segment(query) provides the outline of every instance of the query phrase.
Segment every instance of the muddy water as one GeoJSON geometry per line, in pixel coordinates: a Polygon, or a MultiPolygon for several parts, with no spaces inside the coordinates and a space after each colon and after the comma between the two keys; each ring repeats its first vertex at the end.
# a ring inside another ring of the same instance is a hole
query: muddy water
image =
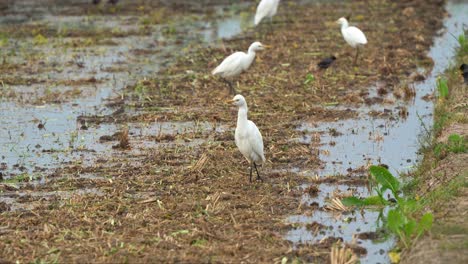
{"type": "MultiPolygon", "coordinates": [[[[304,137],[298,140],[309,144],[314,137],[320,136],[320,158],[324,163],[323,167],[313,172],[306,172],[302,174],[323,176],[338,175],[348,175],[351,171],[366,167],[369,164],[387,164],[392,173],[396,174],[407,171],[417,163],[419,158],[418,151],[421,145],[420,140],[432,128],[434,106],[433,101],[423,100],[423,96],[434,93],[437,77],[450,65],[455,49],[458,45],[457,40],[452,36],[457,36],[463,33],[463,26],[467,26],[468,3],[464,1],[449,1],[446,8],[450,16],[445,19],[442,34],[434,39],[434,43],[429,53],[434,62],[434,67],[425,80],[413,84],[416,91],[416,97],[410,102],[398,101],[390,95],[388,99],[397,101],[394,105],[383,105],[379,104],[361,108],[355,109],[359,114],[359,118],[327,123],[312,124],[308,123],[301,124],[298,129],[305,132],[304,137]],[[404,116],[399,115],[400,109],[407,109],[408,115],[404,116]],[[369,115],[373,112],[382,114],[376,115],[369,115]]],[[[316,243],[325,237],[341,237],[346,242],[351,242],[356,234],[364,232],[375,231],[381,223],[379,217],[380,212],[366,210],[344,215],[319,210],[311,215],[293,215],[287,221],[292,223],[303,224],[300,228],[292,230],[285,237],[295,243],[316,243]],[[317,221],[327,227],[315,233],[305,228],[305,224],[317,221]]],[[[356,239],[357,243],[367,249],[367,254],[361,258],[362,263],[389,263],[387,253],[394,243],[391,239],[384,242],[374,242],[367,240],[356,239]]],[[[320,184],[320,192],[317,198],[303,197],[305,204],[317,203],[321,209],[330,193],[338,191],[353,191],[357,195],[363,197],[370,195],[366,188],[320,184]]],[[[381,84],[377,84],[371,91],[368,97],[375,97],[379,96],[376,91],[381,84]]]]}

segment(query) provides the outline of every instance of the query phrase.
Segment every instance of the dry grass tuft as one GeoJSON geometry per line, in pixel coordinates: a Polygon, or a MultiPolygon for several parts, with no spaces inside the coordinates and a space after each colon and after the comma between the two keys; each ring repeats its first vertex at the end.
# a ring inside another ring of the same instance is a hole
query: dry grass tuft
{"type": "Polygon", "coordinates": [[[350,210],[343,204],[339,198],[333,198],[324,208],[326,209],[324,210],[334,211],[338,211],[342,212],[350,210]]]}
{"type": "Polygon", "coordinates": [[[118,138],[119,142],[117,145],[113,146],[113,148],[118,149],[129,149],[131,148],[129,140],[128,127],[126,127],[118,134],[118,138]]]}
{"type": "Polygon", "coordinates": [[[331,264],[353,264],[358,262],[359,258],[353,252],[350,248],[346,248],[346,246],[339,243],[332,246],[330,254],[330,260],[331,264]]]}

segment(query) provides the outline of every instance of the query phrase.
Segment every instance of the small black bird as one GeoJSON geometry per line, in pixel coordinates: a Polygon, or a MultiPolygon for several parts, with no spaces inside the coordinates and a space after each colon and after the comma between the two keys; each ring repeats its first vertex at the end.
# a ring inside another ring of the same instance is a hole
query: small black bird
{"type": "Polygon", "coordinates": [[[468,84],[468,65],[464,63],[459,67],[461,68],[459,68],[462,73],[461,74],[464,78],[464,83],[467,84],[468,84]]]}
{"type": "Polygon", "coordinates": [[[326,58],[321,61],[317,64],[318,67],[322,69],[327,69],[336,59],[335,55],[330,57],[326,58]]]}

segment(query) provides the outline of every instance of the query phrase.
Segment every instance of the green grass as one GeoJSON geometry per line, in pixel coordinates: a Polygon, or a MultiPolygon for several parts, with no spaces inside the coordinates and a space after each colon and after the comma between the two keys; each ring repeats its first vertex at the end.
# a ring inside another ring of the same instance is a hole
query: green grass
{"type": "Polygon", "coordinates": [[[31,175],[27,173],[23,173],[12,177],[8,179],[3,180],[2,182],[5,183],[9,183],[11,184],[23,182],[27,182],[40,178],[39,176],[35,175],[31,175]]]}
{"type": "MultiPolygon", "coordinates": [[[[450,181],[446,184],[442,184],[440,188],[437,188],[433,191],[428,193],[421,201],[423,206],[427,206],[433,208],[443,208],[449,201],[453,199],[453,197],[458,196],[460,188],[466,184],[464,180],[464,175],[461,175],[456,178],[450,181]]],[[[444,175],[440,175],[441,177],[444,175]]]]}

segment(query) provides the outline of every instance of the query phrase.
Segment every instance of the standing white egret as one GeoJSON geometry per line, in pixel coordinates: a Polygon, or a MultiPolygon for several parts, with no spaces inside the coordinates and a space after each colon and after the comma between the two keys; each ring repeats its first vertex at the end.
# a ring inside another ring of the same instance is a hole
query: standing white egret
{"type": "Polygon", "coordinates": [[[261,51],[266,47],[259,42],[255,42],[250,45],[247,53],[243,52],[236,52],[232,54],[223,60],[221,64],[215,68],[212,72],[213,75],[218,75],[222,77],[224,81],[228,83],[230,89],[235,95],[235,90],[232,85],[232,83],[228,80],[238,77],[242,72],[247,70],[250,66],[254,60],[256,55],[256,51],[261,51]]]}
{"type": "Polygon", "coordinates": [[[367,40],[364,34],[361,30],[356,27],[352,26],[349,26],[347,19],[343,17],[339,18],[336,22],[341,25],[341,32],[345,40],[351,47],[356,48],[356,54],[354,62],[355,65],[356,63],[359,52],[359,46],[361,46],[367,44],[367,40]]]}
{"type": "Polygon", "coordinates": [[[254,20],[255,27],[256,26],[260,23],[263,18],[267,17],[271,19],[277,12],[277,10],[280,0],[261,0],[257,8],[254,20]]]}
{"type": "Polygon", "coordinates": [[[238,113],[237,126],[235,132],[235,141],[236,145],[245,158],[249,161],[250,165],[250,174],[249,179],[252,183],[252,171],[254,166],[257,174],[257,180],[262,180],[258,172],[257,168],[257,164],[261,164],[265,162],[265,158],[263,148],[263,141],[262,136],[259,130],[255,124],[247,118],[247,113],[248,111],[247,104],[244,97],[238,94],[232,100],[228,100],[239,108],[238,113]]]}

